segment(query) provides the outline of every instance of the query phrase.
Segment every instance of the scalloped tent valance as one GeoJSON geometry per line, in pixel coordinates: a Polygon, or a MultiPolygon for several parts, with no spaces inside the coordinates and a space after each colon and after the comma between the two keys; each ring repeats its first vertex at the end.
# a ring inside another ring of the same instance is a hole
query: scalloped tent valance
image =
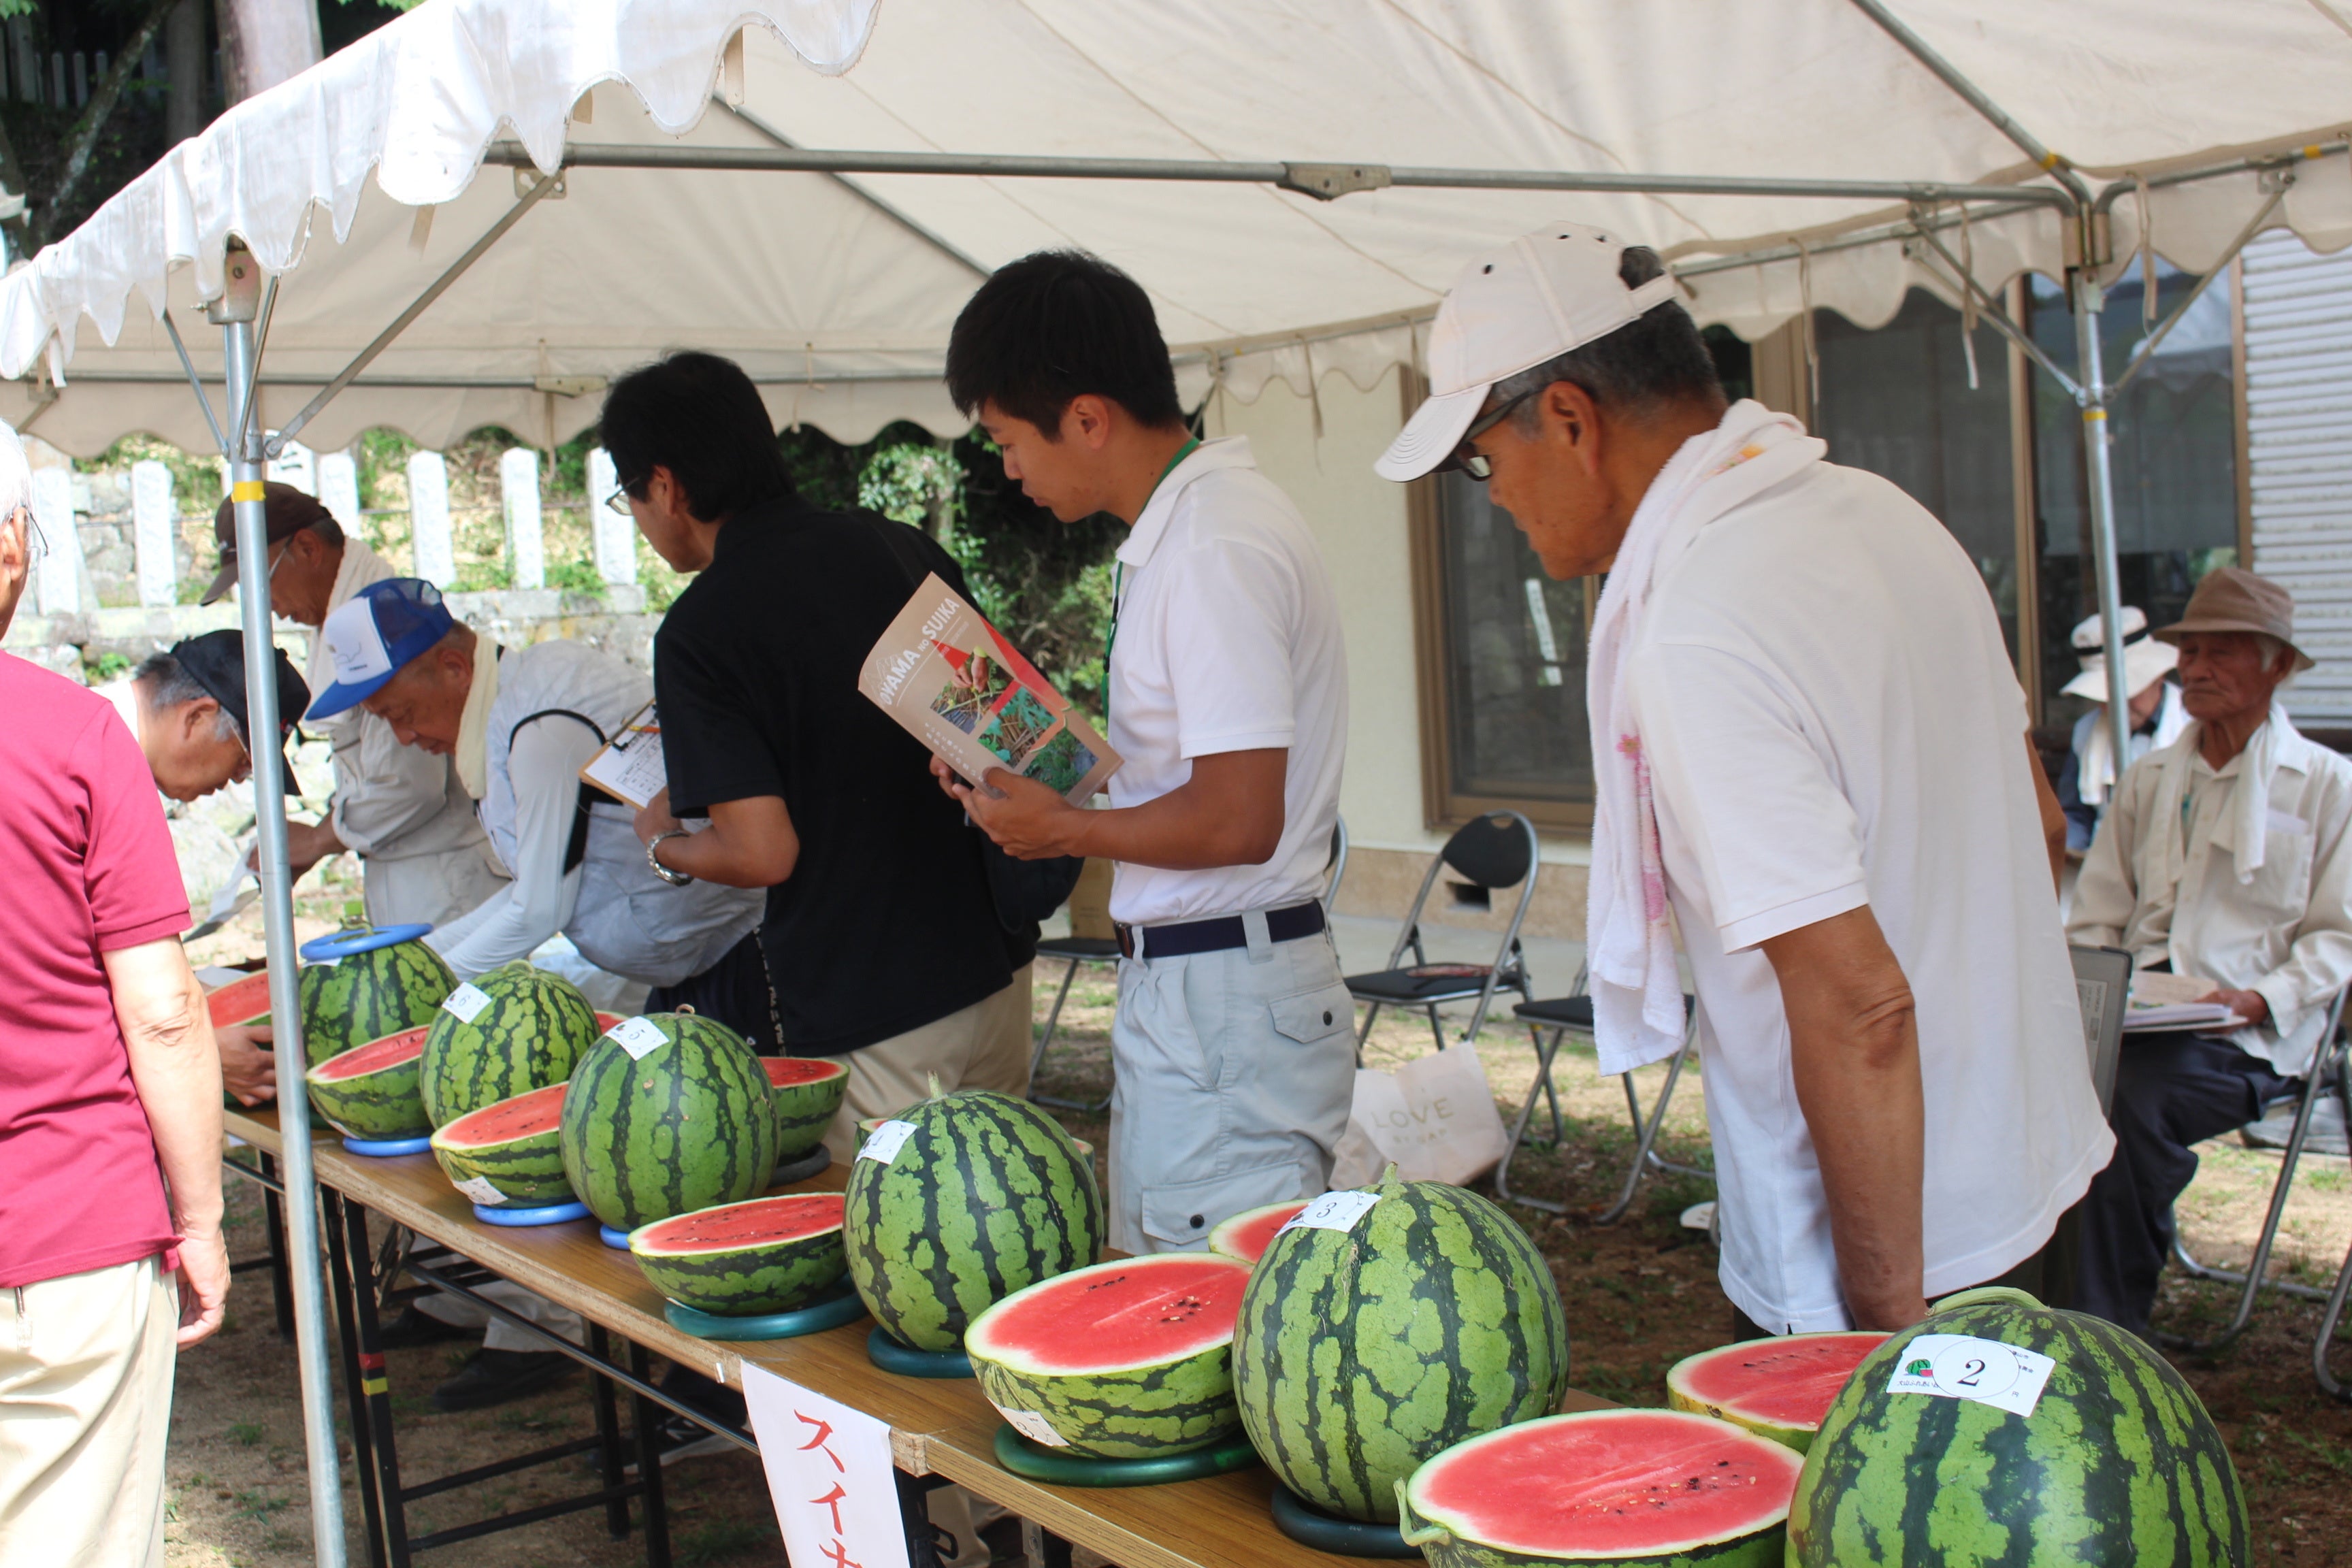
{"type": "MultiPolygon", "coordinates": [[[[948,327],[985,269],[1042,246],[1079,245],[1128,268],[1152,292],[1191,396],[1217,383],[1238,398],[1338,370],[1361,384],[1418,352],[1433,306],[1469,252],[1560,216],[1613,226],[1674,258],[1701,317],[1758,337],[1811,303],[1875,324],[1916,285],[1951,292],[1940,264],[1897,241],[1851,243],[1912,211],[1895,184],[2052,188],[2052,178],[1852,0],[1743,6],[1727,0],[1239,0],[1207,7],[1168,0],[432,0],[303,75],[231,110],[0,287],[0,414],[79,454],[141,429],[199,450],[212,442],[159,314],[168,305],[203,373],[218,384],[219,343],[200,320],[232,235],[282,279],[263,365],[265,421],[289,417],[511,208],[533,174],[592,154],[762,158],[784,148],[1245,163],[1262,160],[1454,170],[1882,182],[1879,195],[1644,193],[1388,185],[1323,201],[1274,184],[578,164],[307,426],[305,440],[331,447],[381,424],[435,446],[491,422],[536,442],[567,439],[594,420],[601,380],[673,346],[713,347],[751,368],[776,415],[855,441],[901,417],[946,434],[961,425],[937,382],[948,327]],[[1710,264],[1751,252],[1773,258],[1725,270],[1710,264]]],[[[2120,272],[2142,242],[2189,271],[2209,268],[2266,202],[2261,170],[2168,186],[2167,174],[2241,156],[2307,149],[2273,217],[2324,250],[2352,242],[2352,24],[2309,0],[1885,0],[1887,8],[2113,201],[2106,269],[2120,272]]],[[[2065,268],[2067,216],[1978,194],[1966,242],[1984,282],[2065,268]]]]}

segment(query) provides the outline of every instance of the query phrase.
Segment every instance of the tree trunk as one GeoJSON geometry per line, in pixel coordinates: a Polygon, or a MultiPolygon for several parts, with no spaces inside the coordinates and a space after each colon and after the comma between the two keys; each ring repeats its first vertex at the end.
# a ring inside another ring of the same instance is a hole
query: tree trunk
{"type": "Polygon", "coordinates": [[[222,43],[224,88],[227,100],[233,104],[296,76],[322,58],[322,45],[315,0],[216,0],[222,43]]]}
{"type": "Polygon", "coordinates": [[[174,145],[197,134],[206,122],[206,27],[201,0],[181,0],[165,23],[164,56],[168,87],[166,104],[166,132],[168,143],[174,145]]]}

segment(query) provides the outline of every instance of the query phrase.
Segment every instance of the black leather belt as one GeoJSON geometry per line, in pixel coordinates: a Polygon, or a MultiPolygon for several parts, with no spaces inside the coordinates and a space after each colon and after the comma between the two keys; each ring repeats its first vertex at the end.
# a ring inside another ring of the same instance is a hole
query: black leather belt
{"type": "MultiPolygon", "coordinates": [[[[1247,940],[1243,916],[1225,916],[1199,921],[1150,926],[1134,926],[1122,922],[1113,922],[1118,947],[1123,957],[1174,957],[1246,947],[1247,940]],[[1139,954],[1137,937],[1144,939],[1139,954]]],[[[1287,942],[1318,933],[1326,929],[1325,910],[1319,902],[1313,902],[1266,911],[1267,935],[1272,942],[1287,942]]]]}

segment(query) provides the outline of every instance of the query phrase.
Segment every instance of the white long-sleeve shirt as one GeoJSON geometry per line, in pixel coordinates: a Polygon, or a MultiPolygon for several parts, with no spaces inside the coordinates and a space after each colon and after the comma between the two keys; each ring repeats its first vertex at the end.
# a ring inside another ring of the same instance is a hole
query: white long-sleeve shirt
{"type": "Polygon", "coordinates": [[[2193,724],[2170,746],[2150,752],[2124,773],[2086,858],[2072,905],[2067,936],[2077,944],[2125,947],[2140,968],[2168,962],[2174,972],[2261,994],[2271,1010],[2270,1023],[2234,1033],[2232,1043],[2291,1077],[2309,1068],[2329,1001],[2352,977],[2352,762],[2303,737],[2275,713],[2270,722],[2283,724],[2270,790],[2263,863],[2247,884],[2237,880],[2234,858],[2234,804],[2251,746],[2216,771],[2196,752],[2201,727],[2193,724]],[[2183,747],[2189,771],[2180,820],[2157,821],[2164,766],[2183,747]],[[2162,873],[2171,857],[2161,834],[2180,836],[2178,881],[2162,873]]]}

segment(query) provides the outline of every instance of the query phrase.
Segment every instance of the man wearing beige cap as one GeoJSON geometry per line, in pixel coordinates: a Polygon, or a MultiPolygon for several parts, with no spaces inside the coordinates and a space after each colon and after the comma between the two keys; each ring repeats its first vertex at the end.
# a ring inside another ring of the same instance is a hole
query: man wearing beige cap
{"type": "Polygon", "coordinates": [[[1904,1326],[1925,1316],[1928,1299],[1996,1279],[2063,1298],[2072,1283],[2053,1237],[2108,1154],[2050,879],[2049,837],[2063,826],[2026,742],[2027,716],[1997,617],[1977,569],[1937,521],[1883,479],[1832,464],[1796,422],[1746,400],[1727,406],[1705,345],[1655,254],[1590,227],[1559,223],[1472,262],[1441,307],[1428,341],[1433,393],[1376,468],[1406,480],[1451,462],[1488,485],[1556,578],[1609,572],[1591,642],[1587,696],[1597,784],[1587,936],[1601,1070],[1619,1073],[1678,1049],[1685,1022],[1675,953],[1677,924],[1695,979],[1724,1237],[1719,1274],[1740,1334],[1904,1326]]]}
{"type": "MultiPolygon", "coordinates": [[[[2095,614],[2078,624],[2070,637],[2082,670],[2061,689],[2096,705],[2074,726],[2070,755],[2057,784],[2058,800],[2067,818],[2067,848],[2076,854],[2088,849],[2119,771],[2115,757],[2112,729],[2105,714],[2109,699],[2102,617],[2095,614]]],[[[2124,767],[2176,740],[2189,721],[2176,687],[2165,679],[2178,661],[2173,647],[2151,637],[2144,611],[2126,605],[2120,617],[2125,652],[2125,682],[2132,735],[2124,767]]]]}
{"type": "Polygon", "coordinates": [[[2118,1151],[2083,1206],[2079,1306],[2138,1332],[2146,1330],[2158,1277],[2173,1244],[2172,1204],[2196,1173],[2195,1142],[2255,1119],[2263,1104],[2310,1068],[2331,999],[2352,976],[2352,859],[2345,830],[2352,822],[2352,763],[2299,735],[2273,695],[2284,681],[2314,662],[2294,645],[2292,596],[2275,583],[2237,568],[2216,568],[2200,581],[2180,621],[2153,635],[2177,647],[2183,700],[2192,721],[2177,742],[2147,756],[2126,772],[2082,871],[2067,932],[2074,942],[2127,948],[2139,968],[2201,978],[2246,1026],[2225,1035],[2155,1034],[2132,1037],[2120,1058],[2110,1115],[2118,1151]]]}

